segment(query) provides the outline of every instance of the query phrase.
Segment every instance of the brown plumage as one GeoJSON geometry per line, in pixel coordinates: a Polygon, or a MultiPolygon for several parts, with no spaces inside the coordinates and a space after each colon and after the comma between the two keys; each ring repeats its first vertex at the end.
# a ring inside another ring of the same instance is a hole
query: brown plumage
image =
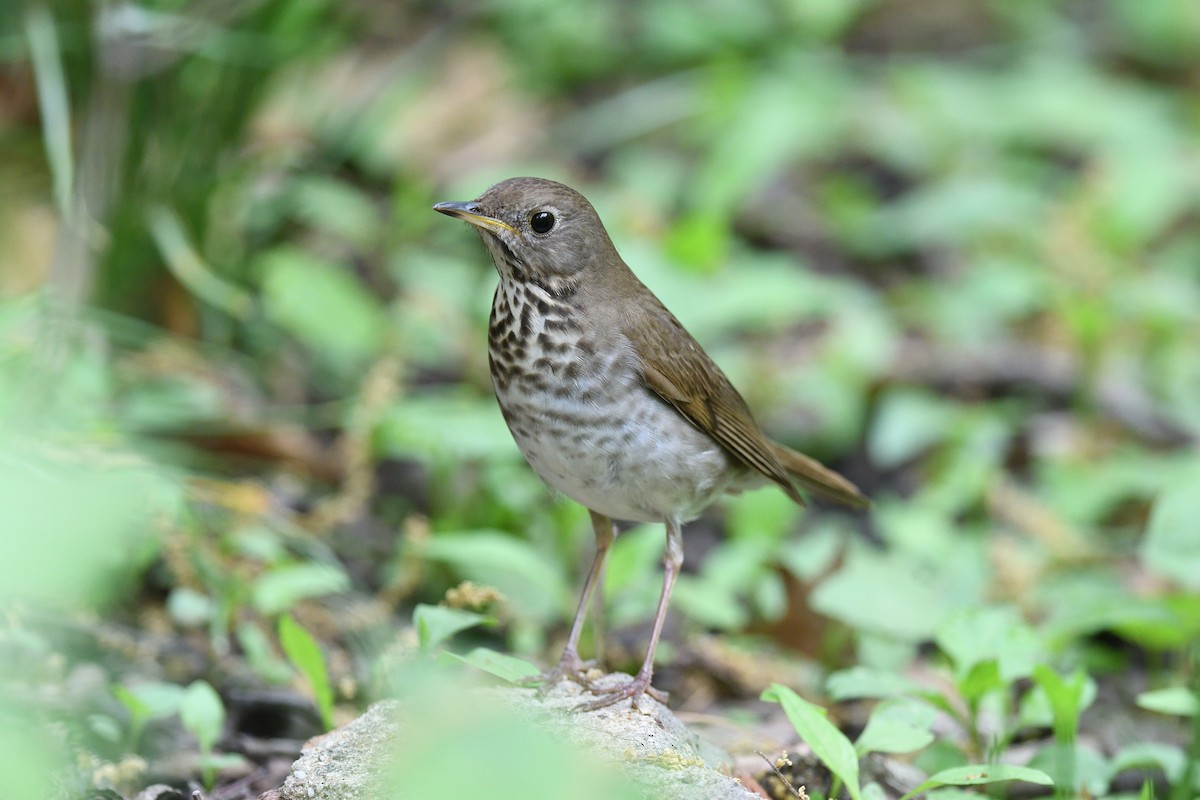
{"type": "Polygon", "coordinates": [[[635,703],[649,689],[654,655],[674,580],[682,563],[681,526],[723,494],[773,482],[802,505],[801,488],[856,508],[868,505],[868,499],[849,481],[812,459],[770,440],[761,430],[740,394],[696,341],[621,259],[591,204],[568,186],[536,178],[515,178],[495,185],[474,202],[439,203],[434,209],[476,225],[500,275],[489,328],[489,361],[500,407],[522,453],[542,479],[591,510],[598,550],[561,662],[544,680],[569,677],[602,694],[588,709],[630,698],[635,703]],[[583,678],[577,644],[586,607],[615,531],[610,519],[665,522],[667,530],[664,585],[646,658],[635,680],[617,690],[600,691],[583,678]]]}

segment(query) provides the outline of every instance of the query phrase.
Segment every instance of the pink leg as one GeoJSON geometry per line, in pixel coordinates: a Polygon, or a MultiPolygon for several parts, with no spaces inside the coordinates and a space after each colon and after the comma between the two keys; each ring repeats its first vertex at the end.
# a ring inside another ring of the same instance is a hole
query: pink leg
{"type": "Polygon", "coordinates": [[[590,512],[596,543],[596,553],[584,585],[578,608],[571,627],[566,645],[558,665],[537,678],[536,682],[546,685],[552,685],[562,679],[567,678],[590,688],[590,683],[584,678],[583,673],[590,665],[579,658],[578,645],[582,632],[587,610],[595,589],[600,582],[609,549],[616,533],[616,528],[610,519],[595,512],[590,512]]]}
{"type": "Polygon", "coordinates": [[[661,702],[665,702],[666,696],[651,687],[655,651],[663,628],[673,586],[683,562],[682,537],[680,524],[677,520],[667,519],[666,524],[667,539],[664,557],[664,581],[645,658],[637,675],[627,685],[610,689],[591,689],[595,693],[604,695],[598,699],[578,706],[578,710],[590,711],[612,705],[626,699],[630,699],[632,707],[637,708],[639,699],[645,694],[649,694],[661,702]]]}

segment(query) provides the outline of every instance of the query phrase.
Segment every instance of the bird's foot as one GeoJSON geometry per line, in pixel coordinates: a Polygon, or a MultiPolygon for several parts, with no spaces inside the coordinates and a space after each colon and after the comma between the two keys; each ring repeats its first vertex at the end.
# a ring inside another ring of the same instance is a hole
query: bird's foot
{"type": "Polygon", "coordinates": [[[600,695],[597,699],[575,706],[574,711],[593,711],[614,705],[628,699],[633,709],[641,710],[639,702],[644,696],[648,696],[665,705],[668,697],[667,693],[658,690],[650,685],[651,675],[639,672],[638,675],[623,685],[604,687],[592,686],[586,687],[591,694],[600,695]]]}
{"type": "Polygon", "coordinates": [[[522,685],[539,687],[539,691],[543,694],[550,688],[565,679],[574,682],[588,691],[593,692],[597,691],[593,679],[592,672],[598,672],[598,662],[591,660],[584,661],[575,653],[563,653],[562,659],[556,666],[543,672],[538,675],[522,681],[522,685]]]}

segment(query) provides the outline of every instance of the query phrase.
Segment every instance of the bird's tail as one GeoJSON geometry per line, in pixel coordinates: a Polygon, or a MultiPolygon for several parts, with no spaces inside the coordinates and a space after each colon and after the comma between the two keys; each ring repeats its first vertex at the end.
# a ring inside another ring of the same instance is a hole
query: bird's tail
{"type": "Polygon", "coordinates": [[[771,441],[772,451],[778,461],[801,488],[811,491],[826,498],[854,508],[865,508],[872,502],[854,484],[838,473],[827,468],[812,458],[771,441]]]}

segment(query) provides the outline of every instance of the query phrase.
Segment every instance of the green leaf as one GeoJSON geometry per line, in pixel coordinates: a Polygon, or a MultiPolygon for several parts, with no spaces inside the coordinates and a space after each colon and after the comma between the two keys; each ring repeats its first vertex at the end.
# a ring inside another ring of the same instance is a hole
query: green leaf
{"type": "Polygon", "coordinates": [[[972,707],[976,707],[987,694],[1004,688],[1006,684],[1001,680],[998,666],[995,661],[986,661],[974,665],[966,675],[959,677],[956,683],[956,687],[962,696],[972,707]]]}
{"type": "Polygon", "coordinates": [[[1034,680],[1044,691],[1051,709],[1055,737],[1062,742],[1070,742],[1074,740],[1080,715],[1082,711],[1088,677],[1082,670],[1077,670],[1067,681],[1046,665],[1038,664],[1034,669],[1034,680]]]}
{"type": "Polygon", "coordinates": [[[1141,547],[1141,558],[1148,568],[1177,582],[1182,586],[1192,590],[1200,589],[1200,492],[1196,491],[1194,481],[1168,490],[1159,495],[1152,508],[1146,535],[1141,547]]]}
{"type": "Polygon", "coordinates": [[[166,607],[171,618],[184,627],[197,627],[211,620],[214,610],[214,604],[209,596],[193,589],[186,587],[174,587],[168,596],[166,607]]]}
{"type": "Polygon", "coordinates": [[[865,728],[854,744],[857,753],[862,756],[870,752],[893,753],[907,753],[922,749],[935,739],[929,729],[935,720],[937,711],[927,705],[909,699],[895,699],[882,702],[873,710],[865,728]]]}
{"type": "Polygon", "coordinates": [[[488,616],[465,610],[425,604],[419,604],[414,611],[414,625],[417,629],[419,646],[423,652],[428,652],[461,631],[480,625],[491,625],[495,623],[494,619],[488,616]]]}
{"type": "Polygon", "coordinates": [[[542,617],[558,613],[573,603],[572,593],[558,564],[527,541],[500,531],[486,529],[451,533],[439,532],[423,543],[419,552],[424,558],[451,563],[464,577],[496,588],[525,610],[542,617]]]}
{"type": "Polygon", "coordinates": [[[184,689],[176,684],[154,681],[126,687],[120,686],[114,687],[114,695],[130,710],[131,714],[145,720],[163,719],[178,713],[183,697],[184,689]]]}
{"type": "Polygon", "coordinates": [[[830,674],[826,681],[826,690],[832,699],[839,701],[864,698],[882,698],[917,694],[921,689],[916,683],[898,674],[861,666],[856,666],[830,674]]]}
{"type": "Polygon", "coordinates": [[[345,591],[349,588],[350,582],[346,573],[339,568],[323,563],[298,563],[273,568],[259,577],[252,588],[252,603],[257,610],[266,615],[274,615],[289,610],[299,601],[345,591]]]}
{"type": "Polygon", "coordinates": [[[897,388],[889,391],[882,397],[869,438],[868,447],[872,461],[886,468],[896,466],[915,457],[946,438],[952,429],[948,422],[961,412],[950,403],[925,391],[897,388]]]}
{"type": "Polygon", "coordinates": [[[1005,685],[1030,674],[1040,648],[1034,633],[1022,620],[1016,610],[1008,607],[982,607],[966,609],[952,615],[939,626],[935,635],[936,644],[952,659],[956,675],[961,682],[978,665],[987,661],[997,662],[998,678],[1005,685]]]}
{"type": "Polygon", "coordinates": [[[197,738],[203,751],[210,752],[220,736],[225,720],[225,708],[218,694],[207,681],[199,680],[189,685],[184,691],[180,699],[179,713],[183,726],[197,738]]]}
{"type": "Polygon", "coordinates": [[[745,607],[745,603],[730,588],[715,581],[705,580],[701,577],[686,575],[680,575],[675,587],[674,605],[691,619],[708,628],[727,631],[739,630],[749,623],[749,614],[745,607]]]}
{"type": "Polygon", "coordinates": [[[366,195],[355,187],[342,181],[318,175],[304,175],[295,181],[290,196],[299,217],[316,227],[328,230],[343,237],[354,244],[365,246],[372,242],[379,227],[380,212],[366,195]]]}
{"type": "Polygon", "coordinates": [[[538,676],[541,672],[536,666],[522,659],[486,648],[478,647],[463,655],[447,652],[446,655],[482,670],[511,683],[538,676]]]}
{"type": "Polygon", "coordinates": [[[950,611],[946,594],[940,586],[933,585],[914,571],[911,563],[893,553],[886,555],[860,548],[851,549],[842,568],[817,586],[811,596],[812,609],[844,622],[852,627],[876,632],[905,641],[922,641],[932,635],[938,624],[950,611]]]}
{"type": "Polygon", "coordinates": [[[388,411],[375,432],[375,445],[382,454],[394,455],[423,456],[432,460],[493,459],[519,460],[520,454],[507,428],[494,398],[459,392],[428,391],[404,397],[388,411]]]}
{"type": "Polygon", "coordinates": [[[1182,775],[1188,758],[1180,747],[1154,742],[1137,742],[1123,747],[1114,755],[1110,763],[1110,780],[1123,771],[1131,769],[1152,767],[1161,769],[1169,782],[1176,783],[1182,775]]]}
{"type": "Polygon", "coordinates": [[[1144,692],[1137,697],[1137,705],[1142,708],[1160,713],[1182,716],[1194,716],[1200,712],[1200,702],[1192,691],[1185,687],[1173,687],[1144,692]]]}
{"type": "Polygon", "coordinates": [[[782,492],[772,491],[754,491],[735,495],[726,502],[726,524],[732,536],[736,538],[765,540],[773,542],[783,539],[799,517],[801,509],[782,492]]]}
{"type": "Polygon", "coordinates": [[[333,691],[329,681],[324,658],[319,646],[310,633],[297,623],[293,617],[285,614],[280,618],[278,632],[282,649],[293,666],[306,677],[312,690],[317,709],[327,730],[333,727],[333,691]]]}
{"type": "Polygon", "coordinates": [[[323,358],[326,364],[341,373],[360,365],[377,353],[382,344],[389,323],[379,302],[346,269],[330,264],[303,250],[287,247],[269,251],[261,257],[259,266],[263,274],[264,305],[267,317],[300,340],[323,358]]]}
{"type": "Polygon", "coordinates": [[[851,741],[827,719],[825,710],[805,700],[790,689],[779,684],[774,684],[762,694],[762,699],[769,702],[779,702],[798,734],[825,766],[844,783],[853,800],[861,800],[858,756],[851,741]]]}
{"type": "Polygon", "coordinates": [[[943,786],[956,786],[979,785],[1018,780],[1041,785],[1052,785],[1053,781],[1047,774],[1039,770],[1014,765],[1000,764],[978,764],[955,767],[938,772],[899,799],[906,800],[931,789],[943,786]]]}
{"type": "Polygon", "coordinates": [[[289,681],[293,673],[287,663],[276,655],[273,644],[265,632],[256,622],[245,621],[237,625],[235,632],[238,643],[245,658],[254,672],[266,681],[273,684],[282,684],[289,681]]]}
{"type": "MultiPolygon", "coordinates": [[[[57,433],[52,436],[61,452],[53,454],[26,445],[9,446],[7,439],[0,439],[0,486],[4,495],[0,507],[0,539],[0,604],[15,599],[58,607],[75,605],[95,610],[136,578],[156,556],[164,521],[170,519],[183,499],[171,468],[147,465],[132,454],[100,449],[98,441],[71,453],[69,438],[57,433]]],[[[0,375],[0,391],[8,387],[0,375]]]]}

